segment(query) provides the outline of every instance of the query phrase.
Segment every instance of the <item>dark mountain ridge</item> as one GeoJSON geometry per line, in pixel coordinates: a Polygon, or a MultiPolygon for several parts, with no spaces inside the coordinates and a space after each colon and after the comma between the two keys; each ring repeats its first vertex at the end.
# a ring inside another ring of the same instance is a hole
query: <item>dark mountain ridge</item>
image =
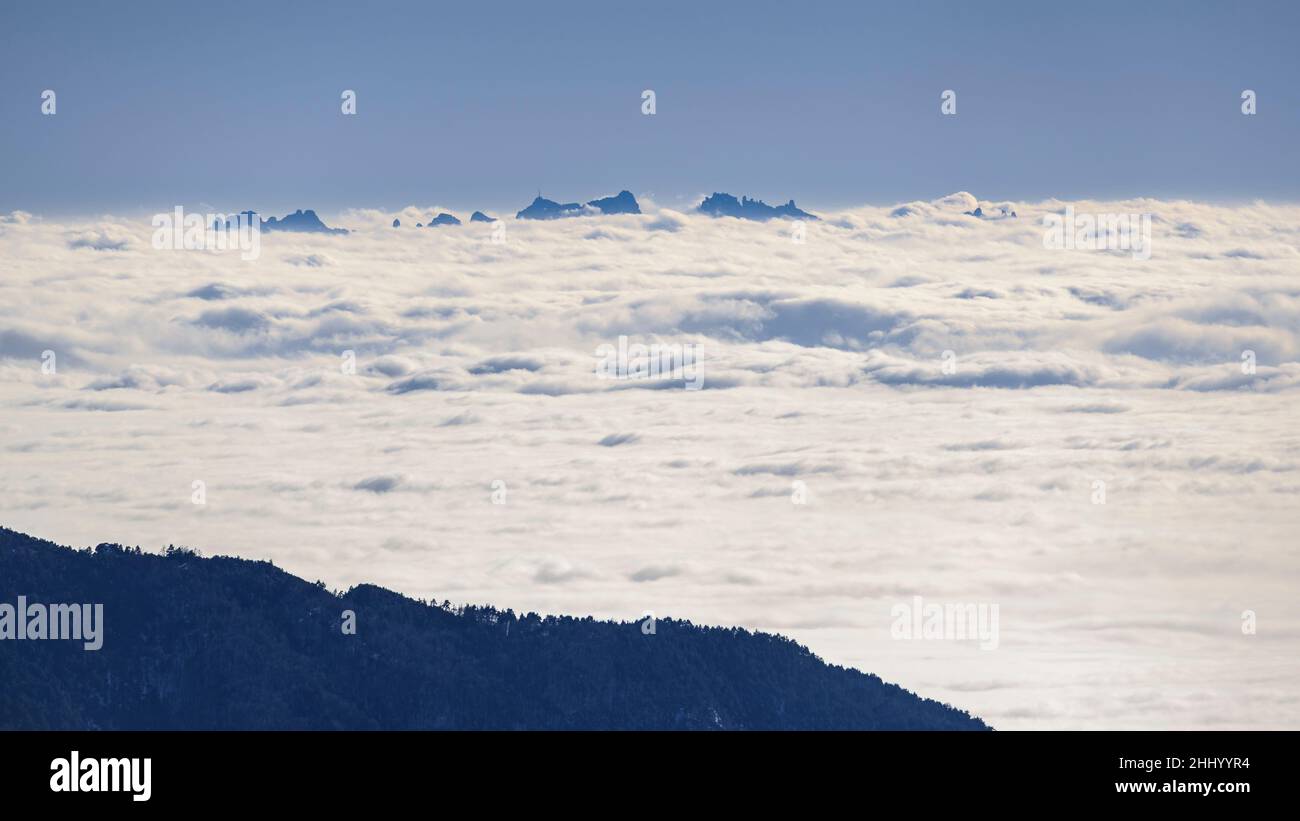
{"type": "Polygon", "coordinates": [[[272,563],[225,557],[203,558],[184,548],[154,554],[109,543],[77,551],[0,527],[0,602],[103,603],[102,649],[88,652],[80,641],[0,640],[0,729],[488,729],[624,728],[629,729],[988,729],[983,722],[953,707],[920,697],[869,674],[826,664],[805,648],[781,636],[660,618],[649,635],[641,622],[619,623],[420,602],[369,584],[338,594],[279,570],[272,563]],[[355,613],[355,635],[344,634],[345,610],[355,613]]]}
{"type": "Polygon", "coordinates": [[[793,199],[780,206],[771,206],[761,200],[756,200],[745,197],[737,198],[729,194],[716,192],[701,202],[697,210],[702,213],[715,217],[728,216],[758,221],[765,221],[778,218],[785,218],[819,220],[815,216],[798,208],[793,199]]]}
{"type": "Polygon", "coordinates": [[[312,209],[299,209],[279,220],[274,216],[262,221],[261,226],[263,230],[309,233],[320,233],[344,235],[350,233],[345,229],[327,227],[312,209]]]}
{"type": "MultiPolygon", "coordinates": [[[[299,209],[281,219],[274,217],[260,221],[260,230],[304,233],[319,233],[341,235],[349,234],[349,230],[331,228],[324,224],[312,209],[299,209]]],[[[258,218],[257,212],[250,210],[239,212],[239,220],[226,219],[225,229],[232,229],[253,224],[253,220],[258,218]]],[[[213,229],[222,227],[219,219],[213,222],[213,229]]],[[[398,220],[394,220],[394,227],[397,227],[398,220]]]]}
{"type": "Polygon", "coordinates": [[[640,207],[631,191],[623,190],[616,195],[597,199],[587,202],[585,207],[579,203],[560,203],[544,198],[539,194],[530,205],[516,214],[516,219],[553,219],[591,214],[641,214],[640,207]]]}

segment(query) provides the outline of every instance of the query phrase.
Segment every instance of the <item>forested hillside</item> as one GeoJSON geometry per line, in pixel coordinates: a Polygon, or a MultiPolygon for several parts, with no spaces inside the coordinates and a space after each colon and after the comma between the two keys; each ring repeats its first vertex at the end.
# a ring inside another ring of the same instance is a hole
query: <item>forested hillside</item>
{"type": "Polygon", "coordinates": [[[159,555],[112,544],[78,551],[0,528],[0,602],[103,603],[103,649],[87,652],[80,641],[0,640],[0,728],[208,729],[497,728],[544,729],[615,728],[640,729],[988,729],[977,718],[857,671],[827,665],[803,647],[784,637],[660,618],[650,636],[638,624],[423,603],[367,584],[340,595],[281,571],[269,563],[224,557],[204,558],[181,548],[159,555]],[[345,635],[343,612],[355,612],[356,633],[345,635]]]}

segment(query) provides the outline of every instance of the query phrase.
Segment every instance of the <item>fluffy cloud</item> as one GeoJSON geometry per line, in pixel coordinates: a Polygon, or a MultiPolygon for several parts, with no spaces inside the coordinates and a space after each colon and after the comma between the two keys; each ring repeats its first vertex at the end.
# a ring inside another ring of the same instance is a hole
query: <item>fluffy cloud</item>
{"type": "Polygon", "coordinates": [[[148,220],[61,223],[17,213],[0,219],[0,455],[4,524],[77,545],[113,540],[155,548],[174,543],[262,558],[337,587],[368,580],[418,596],[629,619],[646,612],[787,632],[833,662],[856,665],[984,715],[998,726],[1300,726],[1296,663],[1260,665],[1259,658],[1300,658],[1294,541],[1300,460],[1294,408],[1300,386],[1300,208],[1259,203],[1234,207],[1163,201],[987,203],[963,192],[937,201],[827,213],[796,243],[789,222],[747,223],[647,207],[648,214],[528,223],[506,219],[503,243],[486,224],[415,230],[442,206],[329,215],[349,236],[264,234],[256,261],[233,252],[153,251],[148,220]],[[890,608],[915,594],[935,601],[1000,603],[1002,639],[993,653],[963,643],[891,641],[890,608]],[[1044,248],[1042,218],[1069,205],[1079,212],[1153,214],[1152,256],[1044,248]],[[699,346],[699,391],[677,372],[644,379],[599,378],[597,348],[627,344],[699,346]],[[1258,636],[1240,634],[1241,610],[1261,613],[1258,636]],[[1018,218],[986,220],[963,213],[1005,207],[1018,218]],[[207,505],[191,504],[192,481],[205,481],[207,505]]]}

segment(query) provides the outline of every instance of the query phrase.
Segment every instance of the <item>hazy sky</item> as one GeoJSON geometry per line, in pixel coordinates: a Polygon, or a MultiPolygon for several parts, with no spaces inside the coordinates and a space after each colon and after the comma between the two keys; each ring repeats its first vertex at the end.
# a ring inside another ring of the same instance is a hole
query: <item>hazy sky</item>
{"type": "Polygon", "coordinates": [[[743,3],[435,3],[219,4],[203,15],[174,3],[5,3],[0,15],[0,209],[56,215],[157,210],[174,204],[285,209],[399,208],[415,202],[513,212],[540,190],[556,199],[585,199],[626,188],[674,207],[715,189],[798,202],[816,208],[925,199],[964,189],[989,199],[1155,196],[1223,200],[1295,200],[1300,192],[1300,69],[1294,42],[1300,11],[1293,3],[743,3]],[[940,94],[957,91],[957,116],[940,116],[940,94]],[[1240,114],[1240,93],[1258,92],[1258,115],[1240,114]],[[358,115],[340,113],[342,90],[357,91],[358,115]],[[57,115],[39,113],[43,89],[57,91],[57,115]],[[641,115],[641,90],[656,90],[657,114],[641,115]]]}

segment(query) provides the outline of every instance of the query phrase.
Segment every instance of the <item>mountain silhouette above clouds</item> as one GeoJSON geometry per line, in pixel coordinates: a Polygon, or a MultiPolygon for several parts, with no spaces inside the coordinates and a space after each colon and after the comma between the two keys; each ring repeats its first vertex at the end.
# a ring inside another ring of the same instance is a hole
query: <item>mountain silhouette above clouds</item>
{"type": "Polygon", "coordinates": [[[701,213],[716,217],[727,216],[751,220],[762,221],[779,218],[788,218],[817,220],[817,217],[798,208],[792,199],[784,205],[773,207],[760,200],[755,200],[744,197],[738,200],[733,195],[715,192],[701,203],[697,210],[701,213]]]}
{"type": "Polygon", "coordinates": [[[593,214],[640,214],[641,210],[633,194],[624,189],[616,195],[597,199],[587,202],[585,207],[578,203],[560,203],[544,198],[539,194],[531,204],[517,213],[516,219],[552,219],[593,214]]]}
{"type": "Polygon", "coordinates": [[[262,230],[311,233],[339,234],[348,234],[348,229],[330,228],[324,224],[313,210],[299,209],[292,214],[288,215],[281,219],[274,217],[262,221],[261,226],[262,230]]]}
{"type": "MultiPolygon", "coordinates": [[[[575,202],[563,203],[548,199],[539,194],[528,206],[516,213],[516,219],[546,220],[583,216],[634,214],[643,213],[635,197],[629,190],[622,190],[618,194],[581,203],[575,202]]],[[[785,218],[815,220],[820,218],[797,207],[793,199],[781,206],[772,206],[760,200],[714,192],[698,206],[697,211],[714,217],[728,216],[757,221],[785,218]]],[[[331,228],[324,224],[313,210],[300,209],[282,218],[273,217],[261,221],[262,230],[305,233],[348,234],[348,229],[331,228]]],[[[452,213],[441,212],[428,222],[426,227],[461,225],[462,221],[452,213]]],[[[497,221],[481,211],[474,211],[468,220],[472,223],[497,221]]],[[[255,211],[240,212],[250,219],[256,216],[255,211]]],[[[400,218],[392,221],[392,228],[401,227],[400,218]]],[[[985,216],[982,212],[973,216],[985,216]]]]}

